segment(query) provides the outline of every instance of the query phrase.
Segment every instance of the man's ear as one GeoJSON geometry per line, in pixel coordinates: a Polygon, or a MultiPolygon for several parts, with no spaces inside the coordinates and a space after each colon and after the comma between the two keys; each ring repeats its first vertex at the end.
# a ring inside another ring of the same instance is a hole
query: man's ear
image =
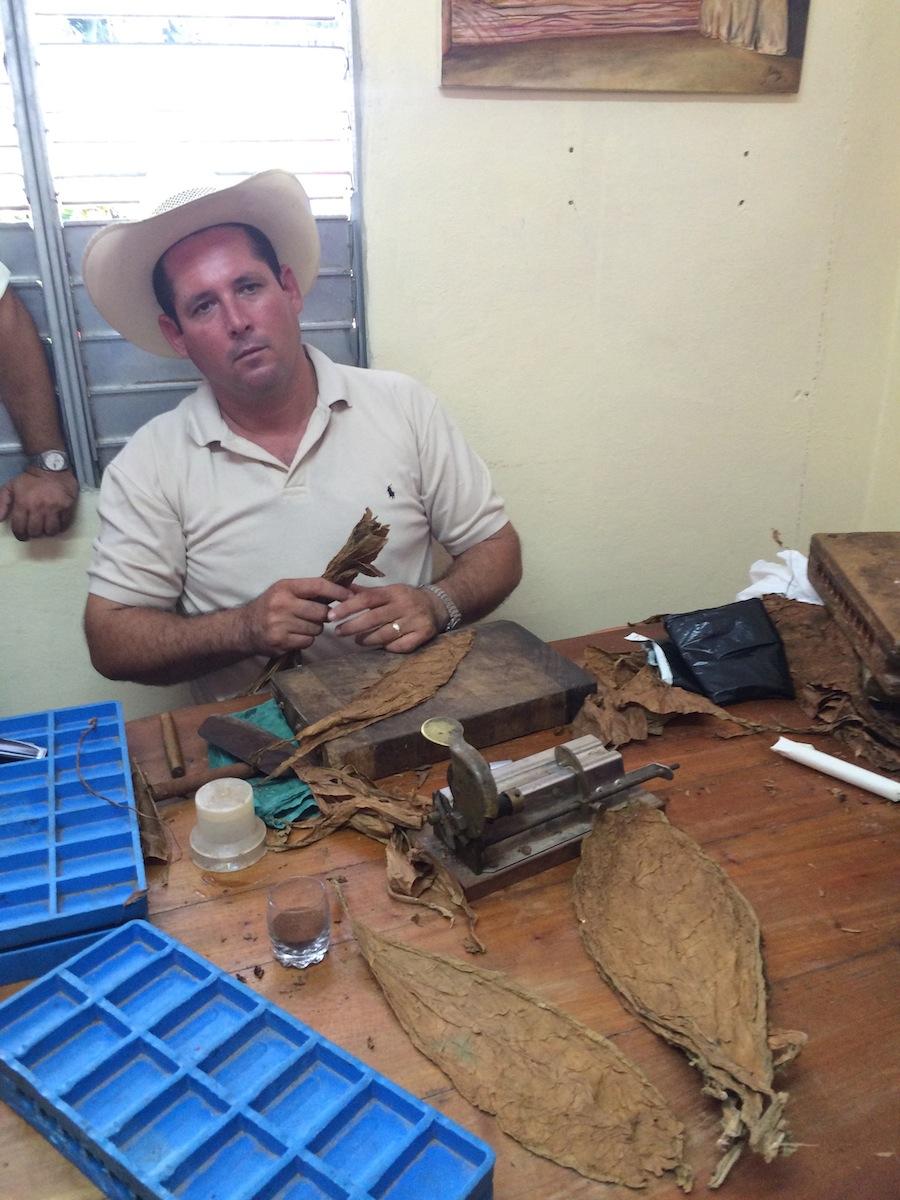
{"type": "Polygon", "coordinates": [[[302,312],[304,300],[292,268],[288,266],[282,266],[280,280],[282,288],[289,296],[294,304],[295,310],[298,316],[302,312]]]}
{"type": "Polygon", "coordinates": [[[185,348],[183,335],[177,323],[166,314],[160,313],[158,317],[159,328],[166,339],[179,356],[185,358],[189,357],[185,348]]]}

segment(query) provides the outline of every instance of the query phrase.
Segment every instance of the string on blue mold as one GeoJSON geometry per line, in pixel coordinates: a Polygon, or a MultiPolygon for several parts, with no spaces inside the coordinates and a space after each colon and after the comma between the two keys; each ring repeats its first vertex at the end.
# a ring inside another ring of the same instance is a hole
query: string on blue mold
{"type": "Polygon", "coordinates": [[[126,809],[133,812],[139,817],[138,809],[133,805],[123,801],[119,801],[107,796],[93,788],[83,774],[80,761],[83,745],[87,736],[96,729],[98,722],[97,717],[91,717],[85,728],[81,733],[76,747],[75,766],[77,776],[80,783],[89,794],[113,806],[126,809]]]}

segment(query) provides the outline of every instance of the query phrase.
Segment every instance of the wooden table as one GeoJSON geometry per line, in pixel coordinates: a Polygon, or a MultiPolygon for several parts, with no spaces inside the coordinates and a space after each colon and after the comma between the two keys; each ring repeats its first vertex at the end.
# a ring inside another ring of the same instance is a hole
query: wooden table
{"type": "MultiPolygon", "coordinates": [[[[788,1111],[798,1153],[769,1165],[747,1152],[734,1169],[723,1192],[737,1200],[893,1200],[900,1195],[900,1137],[897,928],[898,808],[771,754],[772,734],[723,739],[713,718],[681,718],[650,744],[626,747],[627,768],[655,760],[681,762],[675,781],[648,785],[666,799],[669,819],[701,843],[752,903],[761,921],[771,990],[770,1015],[775,1026],[806,1030],[810,1044],[778,1080],[792,1094],[788,1111]]],[[[433,914],[393,902],[384,891],[383,848],[352,831],[340,832],[307,849],[267,856],[256,866],[231,878],[201,873],[187,854],[192,805],[178,801],[162,811],[182,856],[169,870],[149,868],[152,921],[488,1141],[496,1149],[495,1200],[608,1200],[633,1194],[592,1181],[533,1155],[501,1133],[494,1120],[465,1103],[441,1073],[411,1045],[373,982],[346,925],[336,913],[333,948],[322,964],[299,973],[273,963],[265,930],[265,887],[297,873],[343,875],[349,904],[371,925],[413,944],[468,959],[462,947],[465,930],[433,914]]],[[[700,1094],[700,1079],[684,1058],[630,1017],[599,977],[577,935],[570,894],[571,862],[478,902],[479,932],[488,949],[478,964],[503,972],[612,1040],[645,1070],[686,1126],[687,1155],[702,1191],[716,1157],[718,1107],[700,1094]]],[[[0,1195],[7,1200],[95,1200],[98,1192],[19,1118],[0,1105],[0,1195]]],[[[157,717],[128,723],[129,748],[153,781],[168,777],[157,717]]],[[[176,711],[175,715],[189,769],[206,761],[195,728],[210,711],[235,711],[247,702],[176,711]]],[[[522,757],[566,738],[561,728],[494,748],[489,757],[522,757]]],[[[741,705],[741,714],[803,725],[799,709],[783,701],[741,705]]],[[[588,642],[622,648],[618,633],[555,643],[574,659],[588,642]]],[[[656,1182],[642,1194],[654,1200],[682,1195],[670,1182],[656,1182]]],[[[444,781],[437,766],[421,786],[429,791],[444,781]]],[[[836,754],[837,745],[818,737],[819,747],[836,754]]],[[[410,788],[413,775],[397,778],[410,788]]]]}

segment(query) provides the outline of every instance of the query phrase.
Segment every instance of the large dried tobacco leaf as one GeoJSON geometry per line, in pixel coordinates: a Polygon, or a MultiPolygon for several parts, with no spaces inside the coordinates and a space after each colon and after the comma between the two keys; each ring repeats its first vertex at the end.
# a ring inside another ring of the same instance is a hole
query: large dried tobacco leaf
{"type": "Polygon", "coordinates": [[[381,719],[407,710],[430,698],[451,678],[459,663],[470,650],[476,635],[472,629],[440,636],[421,649],[399,660],[374,682],[363,689],[344,706],[297,733],[298,750],[283,762],[273,776],[281,775],[323,743],[359,730],[381,719]]]}
{"type": "Polygon", "coordinates": [[[432,804],[431,798],[415,795],[403,796],[383,791],[350,768],[317,767],[298,763],[294,773],[313,790],[320,812],[318,817],[293,823],[283,830],[267,830],[267,843],[272,849],[284,850],[302,847],[322,839],[346,824],[376,840],[387,841],[395,829],[420,829],[432,804]]]}
{"type": "Polygon", "coordinates": [[[683,1160],[683,1128],[649,1080],[605,1038],[495,972],[484,971],[457,960],[404,946],[353,920],[355,937],[391,1008],[417,1048],[446,1073],[462,1095],[476,1107],[495,1115],[502,1129],[533,1152],[599,1181],[642,1187],[653,1177],[672,1170],[686,1191],[690,1186],[690,1172],[683,1160]]]}
{"type": "Polygon", "coordinates": [[[771,1045],[782,1049],[781,1063],[794,1056],[806,1038],[801,1034],[768,1034],[766,996],[758,921],[752,908],[719,867],[688,836],[670,824],[662,811],[637,803],[601,815],[584,843],[574,882],[575,905],[584,943],[604,979],[648,1026],[665,1039],[683,1048],[705,1079],[704,1091],[723,1102],[723,1132],[718,1144],[725,1152],[709,1186],[719,1186],[746,1142],[768,1161],[791,1150],[782,1111],[788,1094],[774,1092],[771,1045]]]}
{"type": "MultiPolygon", "coordinates": [[[[345,543],[329,562],[322,574],[323,579],[348,587],[361,574],[371,577],[383,577],[383,572],[372,564],[387,541],[390,526],[380,522],[367,507],[345,543]]],[[[300,654],[290,651],[278,656],[272,657],[250,690],[251,695],[263,688],[277,671],[296,665],[300,654]]]]}

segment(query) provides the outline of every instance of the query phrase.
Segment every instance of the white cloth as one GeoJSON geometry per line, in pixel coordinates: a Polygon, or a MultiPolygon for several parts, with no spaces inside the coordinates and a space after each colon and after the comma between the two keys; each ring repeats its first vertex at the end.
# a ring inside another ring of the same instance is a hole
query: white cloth
{"type": "Polygon", "coordinates": [[[808,558],[796,550],[782,550],[776,555],[782,563],[774,563],[763,560],[756,560],[749,569],[750,585],[737,594],[736,600],[740,601],[769,594],[776,594],[808,603],[824,604],[809,582],[807,572],[808,558]]]}
{"type": "Polygon", "coordinates": [[[0,298],[2,298],[7,289],[11,275],[9,268],[0,260],[0,298]]]}
{"type": "MultiPolygon", "coordinates": [[[[122,604],[202,614],[248,603],[279,578],[318,577],[367,507],[390,526],[390,536],[376,563],[388,582],[417,586],[432,579],[432,537],[455,557],[501,529],[509,520],[484,465],[431,393],[406,375],[340,366],[313,348],[307,348],[318,380],[318,401],[291,467],[227,428],[209,386],[204,383],[173,410],[143,425],[104,472],[99,507],[101,526],[89,567],[90,592],[122,604]]],[[[258,673],[264,660],[250,659],[197,680],[193,691],[202,700],[244,692],[258,673]]],[[[356,650],[354,641],[338,639],[327,629],[303,656],[315,660],[356,650]]]]}

